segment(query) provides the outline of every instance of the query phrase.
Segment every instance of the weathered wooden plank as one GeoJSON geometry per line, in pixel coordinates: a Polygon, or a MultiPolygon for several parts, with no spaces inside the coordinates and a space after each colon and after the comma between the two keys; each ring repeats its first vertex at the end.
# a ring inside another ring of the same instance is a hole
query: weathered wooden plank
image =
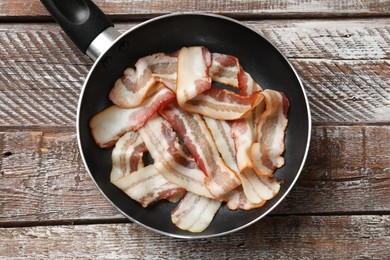
{"type": "MultiPolygon", "coordinates": [[[[58,223],[81,222],[88,220],[109,219],[125,220],[100,194],[83,167],[79,154],[74,133],[11,132],[0,132],[0,152],[1,156],[0,167],[0,224],[7,226],[22,225],[27,222],[45,221],[58,223]]],[[[310,213],[319,214],[365,212],[390,212],[390,165],[390,126],[363,126],[361,127],[314,127],[311,146],[307,163],[300,178],[292,191],[273,214],[305,214],[310,213]]]]}
{"type": "MultiPolygon", "coordinates": [[[[365,24],[354,20],[336,26],[334,21],[330,22],[325,21],[288,23],[284,21],[250,22],[249,26],[266,35],[289,57],[302,79],[312,105],[313,122],[317,124],[336,123],[372,123],[389,121],[390,91],[390,68],[389,63],[390,51],[388,42],[390,42],[389,19],[375,19],[365,24]],[[348,39],[345,35],[351,35],[348,39]]],[[[0,29],[0,108],[0,125],[7,127],[22,127],[73,126],[75,121],[77,102],[82,83],[92,63],[89,59],[78,51],[55,24],[17,25],[10,24],[0,29]]],[[[130,24],[123,24],[118,27],[122,30],[130,24]]]]}
{"type": "MultiPolygon", "coordinates": [[[[148,18],[163,14],[174,12],[210,12],[240,17],[257,17],[261,18],[268,17],[348,17],[361,17],[387,15],[390,13],[390,1],[372,0],[356,0],[334,1],[302,0],[282,1],[274,0],[258,1],[234,0],[224,1],[198,1],[188,0],[182,1],[164,0],[154,1],[150,0],[134,1],[97,0],[93,1],[107,14],[111,17],[123,19],[148,18]]],[[[39,19],[49,16],[38,0],[31,1],[15,0],[4,0],[0,2],[0,19],[5,20],[21,18],[30,18],[39,19]]]]}
{"type": "MultiPolygon", "coordinates": [[[[390,59],[390,35],[390,18],[376,18],[374,19],[351,19],[340,21],[335,19],[319,20],[279,20],[243,21],[242,23],[263,35],[279,48],[288,58],[315,58],[338,59],[366,59],[371,60],[390,59]]],[[[90,60],[80,54],[56,24],[48,23],[31,23],[27,24],[9,23],[0,26],[0,46],[5,52],[10,53],[9,57],[16,61],[51,61],[56,58],[57,63],[82,64],[90,60]]],[[[116,28],[122,33],[140,23],[116,23],[116,28]]]]}
{"type": "Polygon", "coordinates": [[[390,259],[390,253],[388,247],[390,240],[389,216],[369,216],[310,216],[268,217],[248,228],[230,235],[210,239],[186,240],[171,238],[157,235],[134,224],[79,225],[75,226],[44,226],[0,229],[0,257],[7,259],[18,259],[26,257],[37,259],[81,258],[86,259],[201,259],[215,258],[220,259],[257,259],[261,258],[274,259],[390,259]]]}

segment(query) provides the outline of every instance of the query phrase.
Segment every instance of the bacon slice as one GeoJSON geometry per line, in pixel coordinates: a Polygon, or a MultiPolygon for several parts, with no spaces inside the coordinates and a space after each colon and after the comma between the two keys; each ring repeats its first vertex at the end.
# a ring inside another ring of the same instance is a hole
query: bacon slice
{"type": "Polygon", "coordinates": [[[158,171],[169,181],[195,194],[211,198],[214,198],[206,187],[205,184],[205,174],[200,170],[193,157],[186,154],[179,143],[177,137],[170,124],[164,119],[158,116],[154,116],[145,124],[143,128],[139,129],[139,132],[142,137],[155,162],[154,164],[158,171]]]}
{"type": "Polygon", "coordinates": [[[236,57],[229,55],[217,53],[212,53],[212,61],[211,66],[209,72],[212,81],[218,82],[235,88],[239,88],[238,75],[240,72],[240,65],[238,60],[236,57]]]}
{"type": "Polygon", "coordinates": [[[258,175],[273,176],[275,169],[283,166],[285,162],[284,158],[281,155],[285,149],[284,141],[286,128],[288,123],[287,114],[289,106],[289,103],[286,97],[282,93],[271,90],[266,90],[262,93],[265,99],[265,106],[266,108],[259,120],[257,127],[256,143],[252,144],[251,149],[251,156],[254,167],[254,169],[258,175]]]}
{"type": "Polygon", "coordinates": [[[162,83],[174,93],[176,93],[177,66],[177,58],[178,52],[169,54],[159,53],[148,56],[144,58],[152,72],[152,76],[153,76],[155,80],[162,83]]]}
{"type": "Polygon", "coordinates": [[[226,197],[227,197],[227,207],[231,210],[235,210],[239,209],[246,210],[250,210],[264,206],[267,200],[263,200],[256,204],[250,202],[247,198],[243,190],[242,186],[241,186],[236,189],[228,193],[226,197]]]}
{"type": "Polygon", "coordinates": [[[165,106],[175,99],[175,95],[169,90],[159,84],[161,86],[156,86],[151,93],[149,97],[147,97],[141,105],[135,108],[124,109],[114,105],[100,112],[91,118],[89,125],[96,144],[102,148],[108,148],[114,145],[117,140],[127,131],[135,131],[142,127],[150,117],[151,117],[161,108],[165,106]]]}
{"type": "Polygon", "coordinates": [[[221,205],[221,202],[216,200],[204,197],[188,192],[180,202],[176,208],[172,211],[171,216],[172,222],[179,228],[183,230],[187,230],[191,232],[201,232],[205,230],[210,224],[221,205]]]}
{"type": "Polygon", "coordinates": [[[117,142],[112,152],[112,170],[110,174],[111,183],[112,182],[130,174],[130,173],[134,172],[143,167],[143,163],[142,158],[143,154],[146,150],[146,147],[142,139],[138,133],[130,131],[121,137],[117,142]]]}
{"type": "Polygon", "coordinates": [[[242,186],[248,201],[254,204],[259,204],[266,200],[270,200],[279,192],[280,188],[280,184],[274,177],[262,176],[257,175],[252,169],[247,168],[240,174],[240,178],[242,182],[242,186]]]}
{"type": "Polygon", "coordinates": [[[240,119],[232,122],[231,130],[231,134],[235,143],[236,157],[237,165],[238,163],[239,172],[241,172],[246,168],[252,168],[252,161],[250,157],[250,148],[254,141],[254,134],[249,120],[244,119],[240,119]]]}
{"type": "Polygon", "coordinates": [[[116,105],[123,108],[132,108],[137,106],[141,104],[150,88],[154,86],[156,82],[152,76],[152,72],[145,60],[146,59],[140,58],[135,65],[136,69],[135,71],[133,68],[128,68],[124,71],[124,75],[116,81],[114,86],[109,94],[109,99],[116,105]]]}
{"type": "Polygon", "coordinates": [[[164,199],[171,199],[176,202],[179,199],[185,195],[186,191],[182,188],[178,187],[178,186],[167,181],[159,172],[153,165],[149,165],[141,169],[128,175],[114,181],[113,180],[113,184],[124,191],[127,195],[138,202],[144,207],[146,207],[152,203],[164,199]]]}
{"type": "Polygon", "coordinates": [[[228,167],[220,156],[211,134],[201,117],[199,115],[186,112],[180,109],[176,105],[172,104],[159,112],[172,126],[182,139],[197,163],[199,167],[206,175],[206,186],[213,195],[218,198],[237,187],[241,182],[234,172],[228,167]]]}
{"type": "Polygon", "coordinates": [[[259,84],[256,83],[253,79],[249,73],[245,72],[243,68],[240,65],[240,70],[238,74],[238,85],[240,90],[240,94],[243,95],[249,95],[255,92],[259,91],[263,90],[262,89],[259,84]]]}
{"type": "Polygon", "coordinates": [[[177,53],[173,54],[156,53],[139,59],[135,65],[135,70],[129,67],[124,72],[123,76],[117,80],[109,95],[109,99],[117,106],[125,108],[132,108],[141,104],[146,97],[151,88],[155,86],[156,82],[161,82],[173,92],[177,91],[176,89],[177,53]]]}
{"type": "Polygon", "coordinates": [[[227,166],[237,173],[239,173],[238,166],[236,160],[236,155],[234,142],[231,136],[231,128],[229,124],[225,121],[218,120],[211,118],[207,117],[203,117],[204,120],[214,139],[216,146],[227,166]]]}
{"type": "Polygon", "coordinates": [[[213,118],[223,120],[233,120],[238,119],[244,117],[261,101],[262,97],[260,91],[254,93],[249,96],[243,96],[241,95],[226,89],[214,88],[210,88],[192,99],[187,101],[182,107],[189,112],[196,113],[213,118]]]}
{"type": "Polygon", "coordinates": [[[205,47],[185,47],[180,50],[178,57],[177,88],[177,102],[181,108],[189,112],[200,114],[217,119],[226,120],[231,120],[240,118],[244,116],[261,101],[261,96],[256,92],[248,96],[243,96],[229,90],[211,87],[211,78],[209,75],[209,69],[211,65],[211,54],[205,47]]]}

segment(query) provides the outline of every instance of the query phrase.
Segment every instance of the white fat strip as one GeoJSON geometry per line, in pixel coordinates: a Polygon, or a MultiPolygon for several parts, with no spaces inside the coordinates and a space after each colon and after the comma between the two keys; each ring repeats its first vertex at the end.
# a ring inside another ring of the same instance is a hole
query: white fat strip
{"type": "Polygon", "coordinates": [[[180,202],[178,206],[174,209],[171,215],[172,222],[178,227],[183,230],[187,230],[191,232],[201,232],[205,230],[210,224],[221,205],[221,202],[216,200],[197,195],[189,192],[184,197],[180,202]]]}
{"type": "Polygon", "coordinates": [[[264,200],[270,200],[279,192],[280,188],[280,184],[275,178],[271,177],[263,176],[259,176],[251,169],[246,168],[241,174],[241,179],[244,192],[248,200],[252,203],[256,204],[260,203],[264,200]]]}
{"type": "MultiPolygon", "coordinates": [[[[203,47],[198,46],[194,47],[183,47],[180,51],[178,57],[177,82],[177,98],[179,105],[184,105],[186,101],[191,99],[197,96],[200,92],[198,86],[197,82],[201,79],[202,80],[209,78],[207,74],[208,68],[207,63],[207,59],[205,62],[203,51],[203,47]]],[[[209,52],[208,58],[211,62],[211,55],[209,52]]],[[[211,78],[210,80],[210,88],[211,86],[211,78]]]]}
{"type": "MultiPolygon", "coordinates": [[[[117,142],[111,156],[112,160],[112,170],[110,174],[110,178],[111,182],[112,182],[120,178],[128,175],[131,173],[130,164],[130,159],[134,153],[134,148],[138,146],[143,144],[143,140],[142,140],[137,132],[130,131],[121,137],[117,142]]],[[[137,166],[139,168],[143,167],[142,155],[140,159],[137,166]]]]}
{"type": "Polygon", "coordinates": [[[237,173],[240,172],[239,171],[235,157],[236,157],[235,152],[234,142],[231,136],[231,128],[229,124],[225,121],[218,120],[211,118],[207,117],[203,117],[203,118],[211,133],[214,139],[216,145],[223,159],[228,167],[229,167],[237,173]]]}
{"type": "Polygon", "coordinates": [[[205,174],[198,168],[188,168],[176,162],[174,157],[168,151],[168,147],[174,145],[177,153],[176,156],[181,156],[177,159],[186,160],[196,165],[194,159],[185,154],[181,149],[177,139],[175,137],[175,144],[169,144],[166,138],[161,133],[164,122],[166,126],[172,127],[164,119],[158,116],[155,116],[146,123],[144,127],[139,130],[139,132],[155,162],[154,165],[163,176],[169,181],[187,190],[196,194],[211,198],[214,198],[205,186],[205,174]]]}
{"type": "Polygon", "coordinates": [[[151,203],[157,200],[162,192],[173,189],[180,189],[177,185],[171,183],[166,180],[153,165],[149,165],[141,169],[119,179],[112,183],[122,190],[130,197],[141,204],[143,207],[147,207],[151,203]]]}

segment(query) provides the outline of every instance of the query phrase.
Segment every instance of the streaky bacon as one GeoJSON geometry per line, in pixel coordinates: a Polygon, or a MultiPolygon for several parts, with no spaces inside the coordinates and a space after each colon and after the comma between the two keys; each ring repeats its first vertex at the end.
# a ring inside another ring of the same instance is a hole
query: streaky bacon
{"type": "Polygon", "coordinates": [[[238,166],[236,160],[236,154],[234,142],[231,136],[231,127],[229,123],[225,121],[215,119],[207,117],[203,117],[206,124],[211,133],[217,148],[222,158],[225,162],[227,166],[237,173],[239,173],[238,166]]]}
{"type": "Polygon", "coordinates": [[[262,97],[260,91],[254,93],[248,96],[243,96],[241,95],[226,89],[214,88],[210,88],[192,99],[187,101],[183,107],[186,111],[199,114],[213,118],[221,120],[232,120],[241,118],[246,116],[251,110],[254,107],[261,101],[262,97]]]}
{"type": "Polygon", "coordinates": [[[160,114],[169,122],[182,139],[197,163],[199,167],[206,175],[206,186],[213,195],[218,198],[237,187],[240,183],[240,181],[233,170],[228,167],[220,156],[211,134],[200,115],[192,114],[182,110],[175,104],[171,104],[164,109],[160,110],[160,114]]]}
{"type": "Polygon", "coordinates": [[[170,200],[172,202],[176,202],[185,195],[186,191],[182,188],[178,186],[167,181],[152,164],[142,168],[137,171],[111,182],[126,193],[130,197],[141,204],[144,208],[151,204],[159,200],[166,199],[170,200]]]}
{"type": "Polygon", "coordinates": [[[139,131],[139,132],[154,160],[154,164],[158,171],[169,181],[195,194],[211,198],[214,198],[206,187],[205,184],[205,174],[200,170],[193,157],[185,153],[178,141],[178,139],[170,124],[160,116],[156,115],[147,122],[139,131]]]}
{"type": "Polygon", "coordinates": [[[250,165],[240,163],[239,159],[246,160],[250,160],[247,163],[251,164],[249,155],[250,147],[254,138],[249,124],[245,124],[246,120],[242,119],[244,129],[239,129],[238,120],[234,121],[231,127],[229,125],[226,121],[221,121],[205,117],[204,119],[215,141],[217,147],[227,165],[236,172],[241,181],[242,185],[224,195],[221,199],[228,202],[228,207],[232,209],[247,209],[257,208],[263,206],[266,201],[274,196],[279,190],[280,186],[275,179],[261,178],[254,173],[250,165]],[[241,146],[246,147],[247,149],[244,155],[239,155],[240,151],[241,150],[235,151],[235,145],[233,141],[235,133],[239,137],[243,137],[241,146]],[[249,131],[249,135],[245,132],[245,131],[249,131]],[[229,135],[232,131],[233,135],[229,135]]]}
{"type": "Polygon", "coordinates": [[[212,62],[209,70],[209,74],[212,80],[213,81],[227,85],[239,89],[239,82],[238,82],[240,70],[240,65],[238,60],[236,57],[229,55],[217,53],[212,53],[212,62]]]}
{"type": "Polygon", "coordinates": [[[240,177],[242,184],[243,189],[248,201],[254,204],[259,204],[266,200],[270,200],[279,192],[280,188],[280,184],[274,177],[262,176],[257,175],[252,169],[246,168],[241,172],[240,177]]]}
{"type": "Polygon", "coordinates": [[[178,52],[167,54],[163,53],[159,53],[151,55],[145,57],[146,63],[148,63],[150,68],[152,72],[152,77],[157,81],[162,83],[174,93],[176,93],[177,66],[177,58],[178,52]]]}
{"type": "Polygon", "coordinates": [[[234,190],[230,192],[225,196],[227,201],[227,207],[231,210],[235,210],[239,209],[246,210],[250,210],[264,206],[266,202],[266,200],[262,200],[262,201],[256,204],[250,202],[246,196],[243,190],[242,186],[240,186],[234,190]]]}
{"type": "Polygon", "coordinates": [[[117,140],[125,133],[128,131],[135,131],[142,127],[147,121],[151,117],[159,110],[175,99],[175,95],[171,91],[164,87],[159,82],[158,86],[154,87],[150,94],[141,105],[135,108],[121,108],[115,105],[112,106],[100,112],[92,117],[89,124],[94,139],[97,145],[102,148],[108,148],[114,145],[117,140]]]}
{"type": "Polygon", "coordinates": [[[249,95],[255,92],[259,91],[263,90],[262,89],[259,84],[255,82],[249,73],[245,72],[241,65],[240,67],[240,70],[238,74],[238,85],[240,92],[241,95],[249,95]]]}
{"type": "MultiPolygon", "coordinates": [[[[185,47],[181,49],[178,56],[177,87],[176,93],[179,106],[183,109],[189,112],[196,113],[217,119],[226,120],[231,120],[243,117],[254,107],[261,101],[260,92],[255,92],[250,95],[246,96],[241,95],[227,89],[215,88],[211,86],[212,80],[209,74],[209,69],[212,63],[211,54],[205,47],[197,46],[195,47],[185,47]]],[[[222,77],[215,76],[215,79],[221,79],[221,81],[226,82],[222,77]]]]}
{"type": "Polygon", "coordinates": [[[115,145],[115,147],[112,152],[111,159],[112,157],[112,170],[110,174],[110,178],[111,182],[115,181],[122,177],[126,176],[139,169],[143,167],[143,162],[142,157],[145,151],[146,151],[146,147],[143,141],[138,132],[133,132],[128,132],[119,139],[115,145]]]}
{"type": "Polygon", "coordinates": [[[250,157],[250,148],[254,141],[254,136],[253,129],[249,120],[245,119],[239,119],[233,121],[231,125],[231,135],[234,141],[236,154],[236,159],[239,171],[241,172],[246,168],[252,168],[252,161],[250,157]]]}
{"type": "Polygon", "coordinates": [[[188,192],[173,211],[172,210],[171,216],[172,222],[179,228],[183,230],[187,230],[191,232],[201,232],[205,230],[210,224],[221,205],[221,202],[216,200],[197,195],[190,192],[188,192]]]}
{"type": "Polygon", "coordinates": [[[187,101],[192,99],[211,87],[211,79],[209,76],[208,71],[211,64],[211,54],[205,47],[199,46],[194,47],[183,47],[179,52],[178,58],[177,73],[177,89],[176,93],[177,97],[177,101],[180,107],[183,107],[187,101]]]}
{"type": "Polygon", "coordinates": [[[257,127],[256,142],[251,147],[251,156],[255,172],[259,175],[272,176],[275,170],[283,166],[285,162],[284,158],[281,156],[285,149],[284,141],[286,128],[288,123],[287,114],[289,106],[289,102],[283,93],[271,90],[265,90],[263,94],[265,101],[265,110],[260,117],[257,127]]]}
{"type": "Polygon", "coordinates": [[[109,99],[116,105],[123,108],[132,108],[137,106],[142,103],[148,91],[154,86],[156,82],[152,76],[152,72],[143,58],[140,58],[135,65],[136,69],[130,68],[130,67],[125,70],[123,76],[116,81],[112,89],[109,94],[109,99]]]}
{"type": "Polygon", "coordinates": [[[139,59],[135,65],[136,70],[130,67],[125,70],[123,76],[117,80],[109,94],[109,99],[116,105],[123,108],[132,108],[141,104],[146,97],[151,88],[155,86],[156,82],[161,82],[173,92],[175,92],[176,88],[175,80],[176,82],[177,58],[177,53],[172,54],[156,53],[139,59]]]}

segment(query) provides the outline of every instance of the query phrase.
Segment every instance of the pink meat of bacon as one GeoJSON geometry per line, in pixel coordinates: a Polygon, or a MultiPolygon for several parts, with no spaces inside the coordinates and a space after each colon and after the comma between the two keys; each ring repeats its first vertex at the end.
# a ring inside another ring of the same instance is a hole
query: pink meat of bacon
{"type": "Polygon", "coordinates": [[[186,192],[186,190],[178,186],[167,181],[153,165],[149,165],[142,168],[137,171],[111,182],[126,193],[130,197],[134,200],[138,202],[144,207],[146,207],[152,203],[163,199],[167,199],[172,202],[176,202],[183,197],[186,192]]]}
{"type": "Polygon", "coordinates": [[[145,151],[146,151],[146,147],[140,135],[136,132],[129,131],[118,140],[112,152],[112,170],[110,174],[110,178],[111,182],[115,181],[136,171],[140,168],[144,167],[142,157],[145,151]]]}
{"type": "Polygon", "coordinates": [[[182,139],[190,152],[196,161],[199,167],[206,175],[206,186],[213,195],[218,198],[237,187],[241,183],[235,172],[228,167],[220,156],[212,136],[200,115],[192,114],[182,110],[174,104],[170,105],[159,112],[172,126],[182,139]]]}
{"type": "MultiPolygon", "coordinates": [[[[212,63],[211,53],[204,47],[199,46],[197,47],[185,47],[181,49],[178,56],[177,85],[176,93],[179,106],[183,109],[189,112],[196,113],[217,119],[226,120],[232,120],[240,118],[244,116],[254,107],[260,102],[260,92],[255,92],[248,96],[241,95],[229,90],[211,87],[212,80],[209,74],[209,70],[212,63]]],[[[214,79],[221,79],[224,77],[215,76],[218,72],[214,72],[214,79]]],[[[234,82],[230,84],[236,84],[234,82]]]]}
{"type": "Polygon", "coordinates": [[[151,155],[154,160],[154,164],[158,171],[169,181],[195,194],[211,198],[214,198],[206,187],[205,184],[205,175],[199,168],[192,156],[185,153],[178,141],[178,139],[170,124],[160,116],[156,115],[147,122],[139,131],[151,155]]]}
{"type": "Polygon", "coordinates": [[[177,54],[172,54],[156,53],[139,59],[135,65],[136,70],[130,67],[125,70],[123,76],[116,81],[114,86],[109,95],[109,99],[117,106],[125,108],[132,108],[141,104],[146,97],[151,88],[155,87],[156,82],[160,82],[174,93],[176,89],[177,54]]]}
{"type": "Polygon", "coordinates": [[[112,106],[96,114],[90,121],[90,126],[93,137],[97,145],[103,148],[108,148],[114,145],[117,140],[125,133],[128,131],[135,131],[142,127],[147,121],[151,117],[161,108],[165,106],[175,99],[175,95],[171,91],[161,86],[156,87],[151,91],[151,95],[146,98],[141,105],[135,108],[121,108],[115,105],[112,106]]]}
{"type": "Polygon", "coordinates": [[[201,232],[205,230],[210,224],[221,205],[221,202],[217,200],[204,197],[188,192],[184,197],[179,203],[177,207],[172,211],[171,216],[172,222],[178,227],[183,230],[187,230],[191,232],[201,232]]]}
{"type": "Polygon", "coordinates": [[[265,110],[260,117],[256,131],[256,142],[251,147],[251,156],[255,172],[259,175],[269,176],[273,176],[275,169],[283,166],[285,162],[284,158],[281,156],[285,149],[284,141],[286,128],[288,123],[287,114],[289,106],[289,102],[283,93],[271,90],[265,90],[263,94],[265,101],[265,110]]]}
{"type": "Polygon", "coordinates": [[[227,207],[231,210],[235,210],[239,209],[246,210],[250,210],[264,206],[267,200],[263,200],[258,203],[255,204],[250,202],[247,197],[243,190],[242,186],[240,186],[234,190],[230,192],[226,195],[227,201],[227,207]]]}

